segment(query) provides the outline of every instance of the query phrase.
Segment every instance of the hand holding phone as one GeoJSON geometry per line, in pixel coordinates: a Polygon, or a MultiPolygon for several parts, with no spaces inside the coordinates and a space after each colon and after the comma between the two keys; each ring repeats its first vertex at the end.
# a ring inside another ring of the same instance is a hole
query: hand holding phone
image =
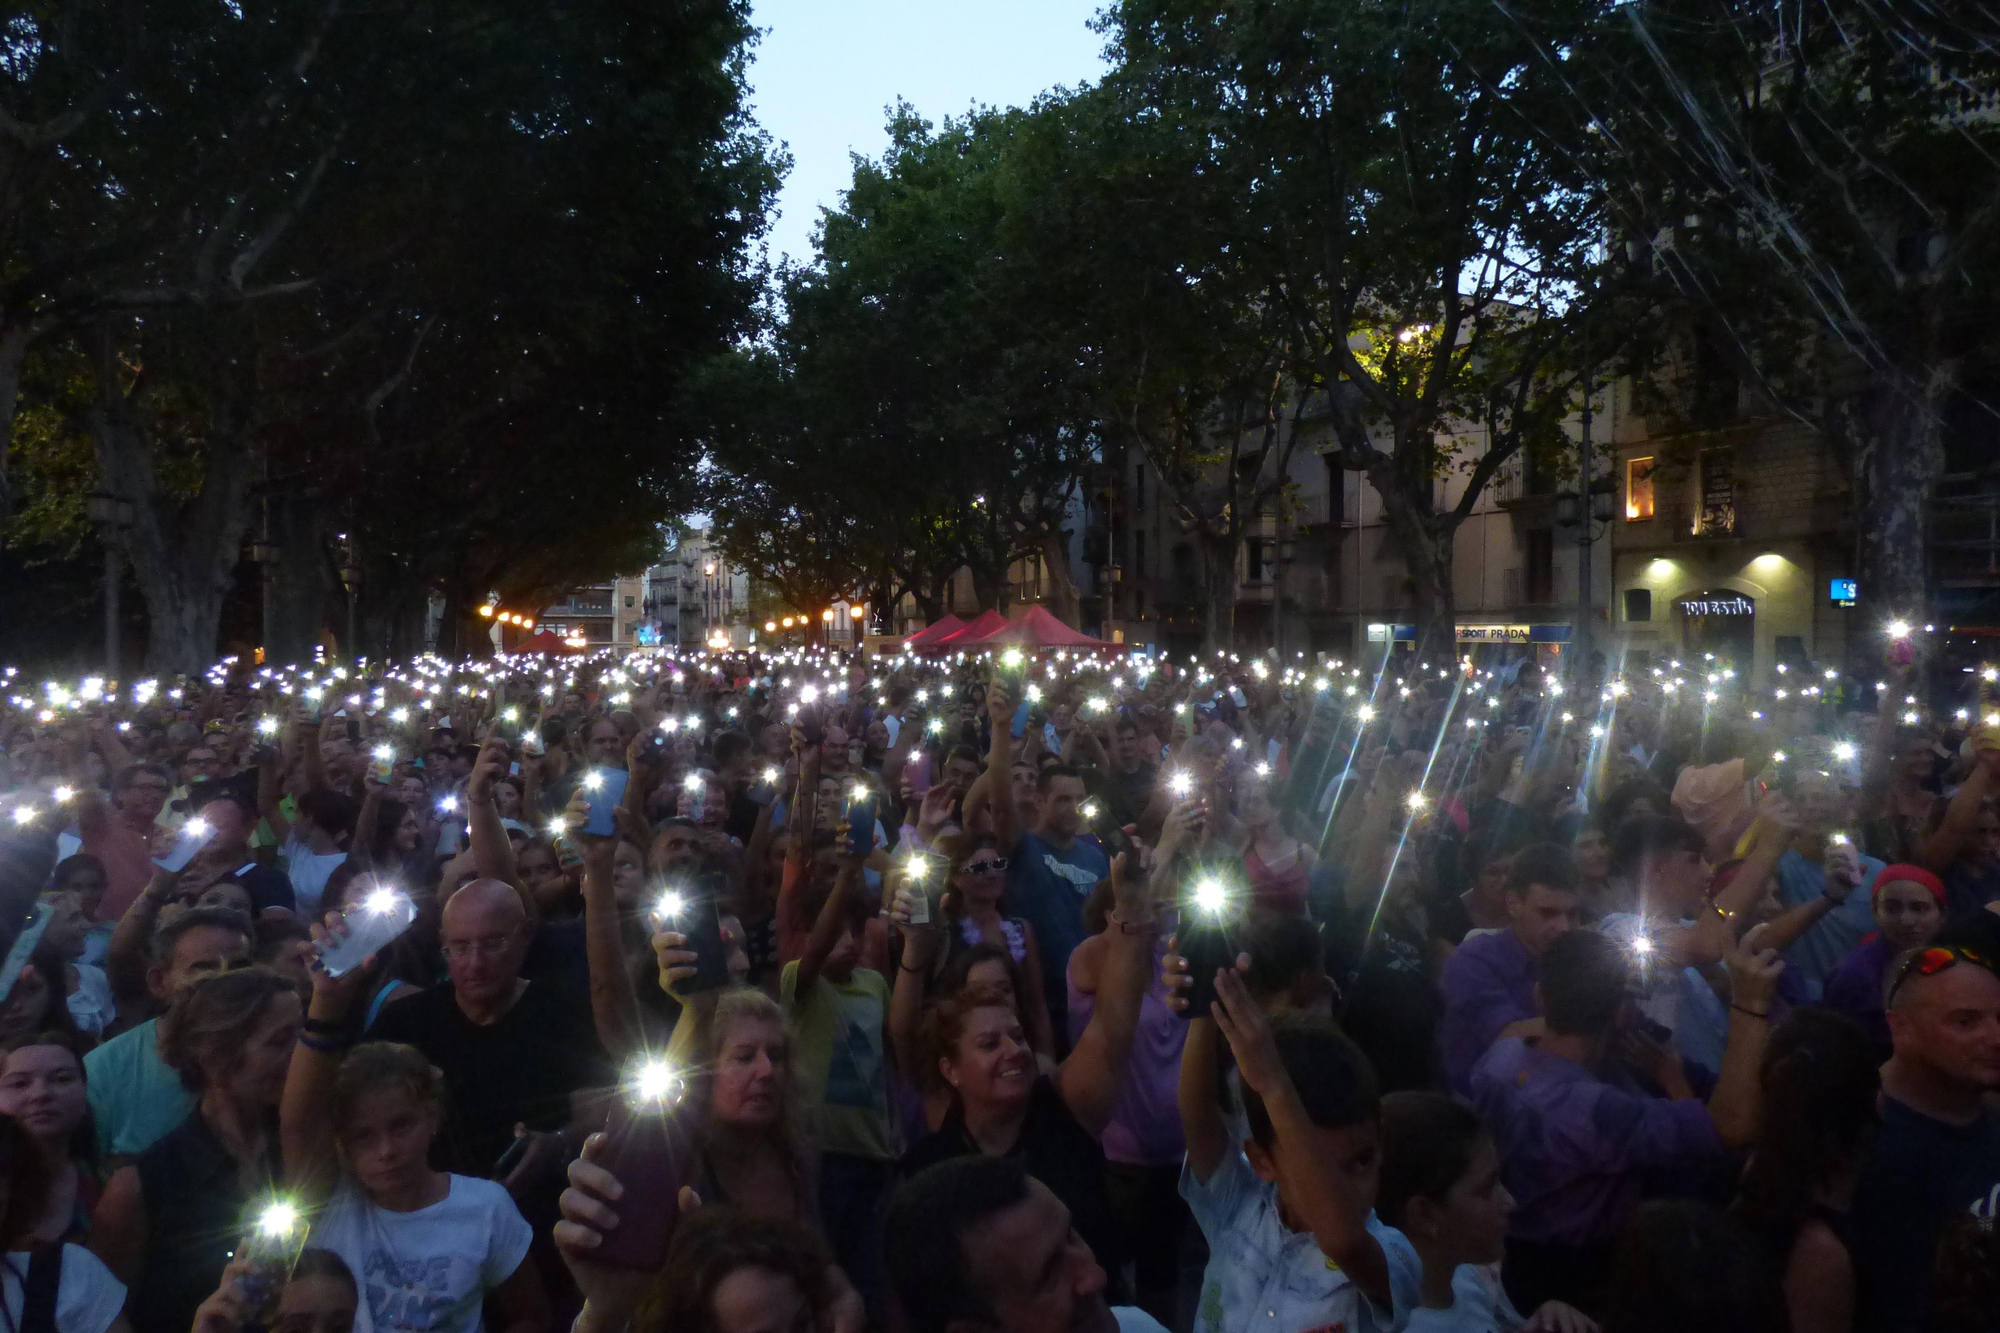
{"type": "Polygon", "coordinates": [[[588,803],[589,816],[581,831],[589,836],[612,837],[617,833],[613,812],[623,799],[629,780],[627,771],[605,767],[593,767],[585,772],[581,780],[580,787],[588,803]]]}
{"type": "Polygon", "coordinates": [[[680,1192],[693,1179],[699,1156],[706,1095],[685,1073],[657,1058],[644,1060],[627,1080],[610,1112],[602,1142],[586,1155],[586,1165],[606,1174],[621,1187],[615,1206],[619,1223],[589,1252],[592,1260],[628,1270],[655,1274],[665,1262],[680,1215],[680,1192]]]}
{"type": "MultiPolygon", "coordinates": [[[[666,954],[677,952],[692,955],[693,975],[664,983],[669,991],[683,998],[706,991],[717,990],[729,983],[728,954],[721,935],[719,910],[713,895],[693,886],[669,886],[660,895],[651,914],[657,930],[679,936],[680,949],[657,947],[663,980],[670,971],[666,954]]],[[[687,965],[683,958],[676,966],[687,965]]]]}
{"type": "Polygon", "coordinates": [[[161,856],[153,858],[154,865],[163,870],[176,873],[186,868],[196,855],[215,838],[217,830],[198,814],[182,825],[169,849],[161,856]]]}

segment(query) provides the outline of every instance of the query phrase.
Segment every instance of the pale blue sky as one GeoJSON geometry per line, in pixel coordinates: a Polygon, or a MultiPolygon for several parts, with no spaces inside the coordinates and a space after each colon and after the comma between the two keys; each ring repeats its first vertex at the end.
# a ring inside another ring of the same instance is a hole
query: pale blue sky
{"type": "Polygon", "coordinates": [[[753,20],[763,32],[750,73],[756,118],[774,138],[788,145],[795,163],[782,189],[769,242],[774,263],[783,253],[808,260],[820,206],[834,207],[851,179],[849,151],[875,156],[886,148],[886,111],[900,96],[933,122],[973,105],[1025,105],[1046,88],[1095,80],[1104,72],[1102,39],[1086,27],[1102,0],[753,0],[753,20]]]}

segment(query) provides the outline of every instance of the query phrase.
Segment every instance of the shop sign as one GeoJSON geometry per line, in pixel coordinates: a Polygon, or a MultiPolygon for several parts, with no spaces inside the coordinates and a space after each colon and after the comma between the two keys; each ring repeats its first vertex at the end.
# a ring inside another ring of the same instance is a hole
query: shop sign
{"type": "Polygon", "coordinates": [[[1702,593],[1680,598],[1676,604],[1683,616],[1753,616],[1755,612],[1754,600],[1741,594],[1723,593],[1702,593]]]}

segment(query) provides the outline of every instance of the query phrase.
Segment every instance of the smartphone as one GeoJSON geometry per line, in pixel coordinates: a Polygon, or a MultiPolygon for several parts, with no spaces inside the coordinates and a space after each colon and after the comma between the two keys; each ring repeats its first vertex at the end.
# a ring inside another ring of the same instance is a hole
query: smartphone
{"type": "Polygon", "coordinates": [[[706,784],[699,774],[690,773],[683,783],[683,812],[685,817],[699,823],[703,820],[706,810],[706,784]]]}
{"type": "Polygon", "coordinates": [[[775,802],[782,773],[779,768],[773,766],[765,768],[747,790],[747,797],[751,802],[760,806],[769,806],[775,802]]]}
{"type": "Polygon", "coordinates": [[[215,828],[197,814],[184,823],[166,853],[153,859],[153,863],[162,870],[178,872],[184,869],[191,861],[216,835],[215,828]]]}
{"type": "Polygon", "coordinates": [[[615,836],[617,832],[613,812],[623,799],[629,779],[627,771],[605,767],[592,767],[583,775],[582,786],[589,803],[589,818],[583,829],[585,833],[595,836],[608,837],[615,836]]]}
{"type": "Polygon", "coordinates": [[[597,1159],[623,1186],[617,1226],[605,1234],[592,1253],[592,1260],[632,1271],[655,1273],[663,1266],[680,1216],[679,1192],[694,1176],[699,1157],[701,1108],[705,1098],[689,1089],[687,1080],[661,1062],[650,1062],[629,1083],[608,1113],[603,1154],[597,1159]]]}
{"type": "Polygon", "coordinates": [[[306,690],[303,696],[307,722],[316,725],[322,721],[324,691],[319,687],[313,687],[306,690]]]}
{"type": "Polygon", "coordinates": [[[1223,968],[1234,966],[1237,951],[1229,939],[1230,922],[1226,900],[1218,884],[1204,883],[1195,886],[1182,910],[1175,943],[1177,951],[1188,961],[1192,983],[1186,993],[1188,1003],[1181,1013],[1183,1020],[1212,1016],[1212,1006],[1216,999],[1215,976],[1223,968]]]}
{"type": "Polygon", "coordinates": [[[905,882],[912,891],[909,920],[910,925],[930,925],[936,920],[946,878],[946,863],[944,858],[934,853],[919,851],[908,854],[903,863],[905,882]]]}
{"type": "Polygon", "coordinates": [[[392,781],[397,757],[393,747],[386,745],[376,746],[372,753],[371,776],[376,783],[386,785],[392,781]]]}
{"type": "Polygon", "coordinates": [[[521,736],[520,749],[522,754],[531,757],[540,757],[545,754],[545,744],[540,729],[531,725],[521,736]]]}
{"type": "Polygon", "coordinates": [[[297,1207],[280,1199],[268,1202],[240,1243],[238,1253],[248,1258],[248,1269],[238,1278],[238,1290],[243,1299],[247,1325],[270,1328],[275,1320],[281,1295],[306,1244],[309,1228],[297,1207]]]}
{"type": "Polygon", "coordinates": [[[685,997],[723,987],[729,983],[726,948],[721,936],[719,910],[712,890],[694,885],[666,886],[657,901],[653,913],[656,924],[682,934],[687,940],[687,949],[696,955],[696,975],[671,988],[677,996],[685,997]]]}
{"type": "Polygon", "coordinates": [[[815,706],[803,706],[794,721],[801,731],[807,745],[818,746],[824,742],[824,721],[819,709],[815,706]]]}
{"type": "Polygon", "coordinates": [[[843,813],[850,854],[858,858],[865,857],[872,851],[877,817],[877,798],[873,789],[858,784],[850,789],[843,813]]]}
{"type": "Polygon", "coordinates": [[[317,948],[320,965],[328,976],[338,978],[353,970],[401,936],[416,921],[417,909],[410,896],[384,886],[375,888],[364,897],[359,905],[344,912],[343,917],[348,929],[343,938],[329,946],[323,945],[317,948]]]}

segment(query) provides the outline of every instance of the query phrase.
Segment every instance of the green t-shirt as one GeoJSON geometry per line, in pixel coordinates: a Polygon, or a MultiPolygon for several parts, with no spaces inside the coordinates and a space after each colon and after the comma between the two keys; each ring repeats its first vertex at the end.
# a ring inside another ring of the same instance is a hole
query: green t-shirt
{"type": "Polygon", "coordinates": [[[884,1031],[890,991],[881,973],[858,967],[844,984],[837,985],[821,974],[801,996],[798,992],[798,962],[785,963],[781,976],[780,1001],[794,1032],[802,1084],[818,1107],[823,1150],[884,1161],[896,1158],[888,1111],[884,1031]]]}
{"type": "Polygon", "coordinates": [[[84,1059],[87,1082],[87,1100],[95,1122],[101,1154],[107,1158],[135,1156],[180,1125],[196,1107],[197,1097],[157,1052],[157,1018],[141,1024],[90,1052],[84,1059]]]}

